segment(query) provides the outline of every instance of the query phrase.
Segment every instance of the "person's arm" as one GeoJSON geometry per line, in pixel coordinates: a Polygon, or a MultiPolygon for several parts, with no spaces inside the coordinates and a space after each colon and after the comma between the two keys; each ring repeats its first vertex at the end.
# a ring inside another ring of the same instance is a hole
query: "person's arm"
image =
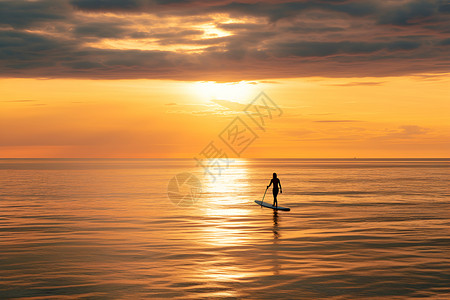
{"type": "Polygon", "coordinates": [[[278,181],[280,189],[280,194],[282,194],[282,191],[281,182],[279,179],[278,181]]]}
{"type": "Polygon", "coordinates": [[[271,179],[270,183],[267,187],[267,190],[272,184],[273,179],[271,179]]]}

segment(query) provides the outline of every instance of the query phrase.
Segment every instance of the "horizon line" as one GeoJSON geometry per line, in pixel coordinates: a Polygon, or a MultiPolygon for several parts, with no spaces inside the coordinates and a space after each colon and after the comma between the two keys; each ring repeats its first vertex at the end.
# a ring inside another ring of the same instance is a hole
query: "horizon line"
{"type": "MultiPolygon", "coordinates": [[[[375,160],[386,159],[404,159],[417,160],[419,159],[450,160],[450,157],[230,157],[227,159],[253,159],[257,160],[272,159],[281,160],[286,159],[309,160],[313,159],[332,160],[366,160],[371,159],[375,160]]],[[[177,160],[186,159],[195,159],[191,157],[139,157],[138,158],[132,157],[0,157],[0,160],[17,159],[15,160],[22,159],[73,159],[100,160],[106,160],[110,159],[115,160],[123,159],[130,160],[162,160],[179,159],[177,160]]]]}

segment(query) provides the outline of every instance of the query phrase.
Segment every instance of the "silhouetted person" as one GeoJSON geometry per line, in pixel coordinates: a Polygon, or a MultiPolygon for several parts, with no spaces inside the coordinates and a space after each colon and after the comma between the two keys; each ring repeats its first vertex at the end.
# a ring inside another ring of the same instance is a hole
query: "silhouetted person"
{"type": "Polygon", "coordinates": [[[273,173],[273,177],[270,182],[269,186],[266,187],[269,188],[272,184],[273,182],[273,195],[274,199],[273,206],[277,207],[277,203],[278,187],[280,188],[280,193],[282,193],[282,189],[280,181],[277,177],[277,174],[275,173],[273,173]]]}

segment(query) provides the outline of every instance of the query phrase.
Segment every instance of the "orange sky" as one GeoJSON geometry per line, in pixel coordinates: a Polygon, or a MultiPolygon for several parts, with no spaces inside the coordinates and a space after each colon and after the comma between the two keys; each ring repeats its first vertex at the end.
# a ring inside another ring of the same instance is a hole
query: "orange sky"
{"type": "MultiPolygon", "coordinates": [[[[450,124],[448,117],[450,110],[449,91],[450,75],[436,76],[413,76],[347,79],[306,78],[231,83],[197,82],[161,80],[81,80],[59,79],[48,80],[28,79],[1,79],[2,100],[0,107],[0,157],[194,157],[211,141],[220,141],[217,135],[237,116],[242,116],[259,136],[242,154],[244,157],[447,157],[450,149],[450,124]],[[283,109],[283,116],[268,121],[265,133],[256,128],[240,110],[240,106],[222,105],[237,102],[243,104],[249,103],[262,90],[283,109]],[[227,100],[220,105],[212,100],[227,100]]],[[[232,156],[232,152],[223,144],[218,144],[232,156]]]]}
{"type": "Polygon", "coordinates": [[[335,1],[213,0],[209,1],[185,0],[166,1],[132,0],[115,1],[85,0],[34,0],[0,0],[0,157],[131,157],[136,158],[167,157],[194,157],[213,140],[229,155],[235,155],[218,136],[237,116],[254,127],[251,119],[241,110],[263,90],[282,109],[283,115],[268,122],[265,131],[253,127],[257,137],[240,157],[448,157],[450,152],[450,80],[449,47],[450,5],[445,1],[335,1]]]}

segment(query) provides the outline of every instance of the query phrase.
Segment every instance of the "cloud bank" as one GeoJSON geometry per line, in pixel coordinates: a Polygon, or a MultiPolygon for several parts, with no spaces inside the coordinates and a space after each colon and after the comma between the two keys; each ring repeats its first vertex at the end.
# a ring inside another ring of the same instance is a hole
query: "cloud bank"
{"type": "Polygon", "coordinates": [[[445,0],[363,1],[340,0],[296,1],[243,0],[238,2],[223,0],[202,1],[192,0],[70,0],[52,1],[0,0],[0,77],[11,77],[118,79],[148,78],[153,79],[201,80],[228,81],[317,76],[332,77],[393,76],[442,73],[450,71],[450,2],[445,0]]]}

